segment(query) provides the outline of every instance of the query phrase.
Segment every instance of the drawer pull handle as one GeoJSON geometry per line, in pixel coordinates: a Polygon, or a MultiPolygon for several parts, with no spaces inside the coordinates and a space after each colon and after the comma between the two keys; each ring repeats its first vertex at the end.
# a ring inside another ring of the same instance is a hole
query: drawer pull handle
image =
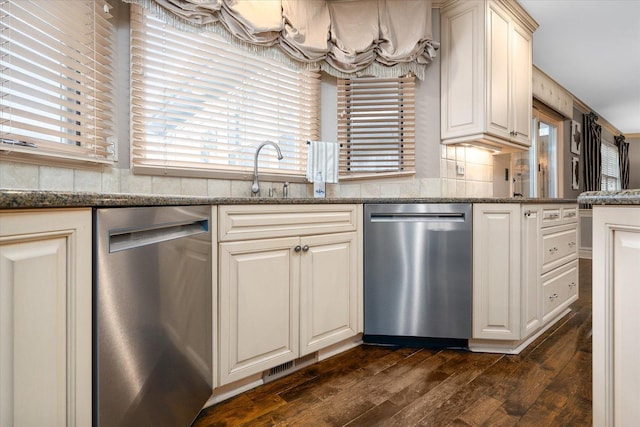
{"type": "Polygon", "coordinates": [[[554,213],[552,214],[548,214],[546,218],[549,219],[557,219],[559,218],[559,214],[558,213],[554,213]]]}
{"type": "Polygon", "coordinates": [[[304,252],[308,252],[310,248],[309,247],[308,245],[304,245],[302,248],[303,253],[304,252]]]}
{"type": "Polygon", "coordinates": [[[549,249],[549,253],[553,255],[554,254],[558,251],[558,248],[554,247],[549,249]]]}
{"type": "Polygon", "coordinates": [[[530,210],[528,210],[524,212],[525,217],[530,217],[532,213],[532,211],[530,210]]]}
{"type": "Polygon", "coordinates": [[[571,248],[575,247],[576,243],[574,242],[570,242],[569,241],[568,246],[571,248]]]}
{"type": "Polygon", "coordinates": [[[555,293],[549,296],[550,301],[551,300],[557,299],[558,297],[558,295],[559,294],[555,293]]]}
{"type": "Polygon", "coordinates": [[[298,245],[294,247],[294,251],[297,253],[299,253],[302,249],[303,248],[299,245],[298,245]]]}
{"type": "Polygon", "coordinates": [[[566,212],[566,217],[569,218],[575,217],[576,215],[576,213],[574,212],[568,212],[567,214],[566,212]]]}
{"type": "Polygon", "coordinates": [[[572,288],[576,286],[576,283],[575,282],[571,282],[573,283],[569,284],[569,288],[572,288]]]}

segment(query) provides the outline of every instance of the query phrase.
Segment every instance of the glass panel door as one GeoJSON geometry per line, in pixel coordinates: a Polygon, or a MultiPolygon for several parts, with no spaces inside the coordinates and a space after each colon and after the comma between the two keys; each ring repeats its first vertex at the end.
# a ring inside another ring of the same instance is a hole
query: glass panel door
{"type": "Polygon", "coordinates": [[[558,134],[559,120],[554,119],[534,109],[533,125],[531,129],[534,129],[531,148],[527,151],[511,154],[511,166],[513,173],[513,196],[548,198],[558,198],[558,134]]]}
{"type": "Polygon", "coordinates": [[[534,117],[535,130],[534,137],[536,141],[537,167],[537,197],[546,198],[553,198],[557,197],[557,133],[557,127],[552,124],[545,121],[538,117],[534,117]]]}

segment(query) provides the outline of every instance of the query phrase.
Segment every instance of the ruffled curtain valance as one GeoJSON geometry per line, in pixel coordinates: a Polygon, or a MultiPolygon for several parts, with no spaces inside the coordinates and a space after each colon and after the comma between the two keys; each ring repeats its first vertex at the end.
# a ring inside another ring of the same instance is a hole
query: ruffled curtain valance
{"type": "Polygon", "coordinates": [[[234,43],[246,47],[259,54],[283,59],[290,64],[302,68],[321,69],[334,76],[343,77],[369,75],[383,77],[397,77],[412,71],[418,78],[423,79],[426,67],[435,57],[438,43],[433,41],[431,18],[431,0],[122,0],[149,8],[168,22],[181,28],[193,31],[212,31],[225,36],[234,43]]]}

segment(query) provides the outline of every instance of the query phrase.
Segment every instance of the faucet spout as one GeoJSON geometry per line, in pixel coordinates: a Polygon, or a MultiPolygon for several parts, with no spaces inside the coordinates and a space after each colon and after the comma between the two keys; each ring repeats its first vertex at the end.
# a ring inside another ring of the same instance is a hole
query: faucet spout
{"type": "Polygon", "coordinates": [[[282,161],[283,157],[280,148],[275,142],[269,141],[265,141],[258,146],[255,153],[254,158],[254,178],[251,190],[252,192],[252,196],[259,196],[260,192],[259,182],[258,175],[258,157],[261,150],[264,146],[269,145],[273,146],[276,150],[278,159],[282,161]]]}

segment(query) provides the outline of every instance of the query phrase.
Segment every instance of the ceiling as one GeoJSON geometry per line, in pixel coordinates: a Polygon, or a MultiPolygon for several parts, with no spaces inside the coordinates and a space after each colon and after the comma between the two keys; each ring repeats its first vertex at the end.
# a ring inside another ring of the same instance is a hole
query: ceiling
{"type": "Polygon", "coordinates": [[[533,49],[533,61],[536,66],[565,88],[624,135],[640,134],[640,0],[519,0],[519,2],[538,23],[539,27],[534,34],[533,49]]]}

